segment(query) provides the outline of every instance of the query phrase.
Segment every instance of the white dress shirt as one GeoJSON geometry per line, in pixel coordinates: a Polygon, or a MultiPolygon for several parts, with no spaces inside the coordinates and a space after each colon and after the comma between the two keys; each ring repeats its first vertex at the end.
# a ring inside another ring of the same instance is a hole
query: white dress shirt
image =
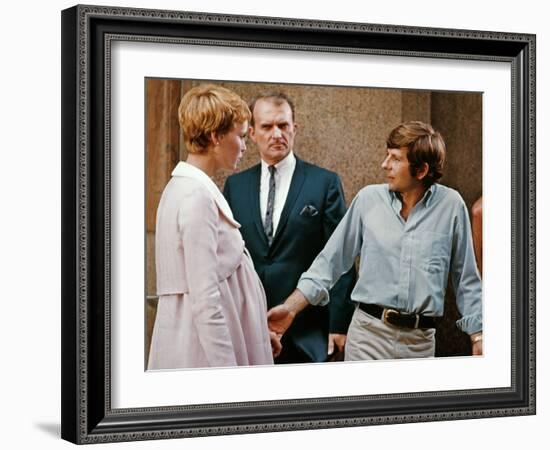
{"type": "MultiPolygon", "coordinates": [[[[291,150],[285,158],[275,165],[275,195],[273,211],[273,235],[275,235],[280,218],[289,190],[292,178],[296,165],[296,158],[291,150]]],[[[261,160],[260,204],[261,218],[264,224],[265,218],[266,213],[269,189],[269,181],[270,175],[267,163],[261,160]]]]}

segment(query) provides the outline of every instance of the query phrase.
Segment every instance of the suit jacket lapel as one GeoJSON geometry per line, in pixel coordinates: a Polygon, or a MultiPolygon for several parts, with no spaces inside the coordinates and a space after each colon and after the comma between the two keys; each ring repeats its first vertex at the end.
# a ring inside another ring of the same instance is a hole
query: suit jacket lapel
{"type": "Polygon", "coordinates": [[[250,184],[248,189],[250,197],[250,204],[252,208],[251,212],[253,216],[254,222],[256,226],[258,234],[261,240],[263,245],[268,246],[268,242],[267,239],[262,222],[260,206],[259,197],[261,178],[261,164],[257,164],[251,172],[251,175],[249,179],[250,184]]]}
{"type": "Polygon", "coordinates": [[[281,213],[281,215],[273,241],[271,248],[274,248],[287,223],[290,213],[292,210],[301,191],[305,178],[305,168],[303,162],[296,157],[296,165],[289,189],[285,204],[281,213]]]}

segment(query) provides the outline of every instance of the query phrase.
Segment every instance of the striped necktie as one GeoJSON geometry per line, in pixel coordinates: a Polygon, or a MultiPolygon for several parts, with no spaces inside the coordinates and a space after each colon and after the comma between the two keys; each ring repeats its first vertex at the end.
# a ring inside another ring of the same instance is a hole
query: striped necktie
{"type": "Polygon", "coordinates": [[[267,206],[264,223],[264,229],[268,242],[269,246],[271,246],[273,239],[273,214],[275,194],[275,175],[276,169],[274,165],[270,165],[268,169],[270,173],[267,206]]]}

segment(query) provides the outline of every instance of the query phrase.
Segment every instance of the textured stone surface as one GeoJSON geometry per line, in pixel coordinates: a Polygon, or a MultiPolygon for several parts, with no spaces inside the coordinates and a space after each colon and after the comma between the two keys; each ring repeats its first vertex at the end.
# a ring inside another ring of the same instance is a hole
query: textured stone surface
{"type": "Polygon", "coordinates": [[[146,279],[147,288],[146,289],[147,295],[156,295],[156,279],[155,256],[155,232],[146,232],[146,262],[147,280],[146,279]]]}
{"type": "Polygon", "coordinates": [[[172,168],[179,162],[179,143],[180,129],[177,117],[177,109],[181,96],[181,83],[176,80],[169,80],[147,79],[146,84],[147,95],[146,100],[147,111],[146,116],[146,193],[146,223],[147,231],[154,231],[157,206],[164,187],[169,179],[172,168]]]}
{"type": "Polygon", "coordinates": [[[444,175],[441,182],[459,191],[470,209],[474,202],[481,195],[482,181],[482,95],[469,93],[445,93],[440,92],[432,94],[432,125],[443,134],[447,145],[447,160],[444,175]]]}

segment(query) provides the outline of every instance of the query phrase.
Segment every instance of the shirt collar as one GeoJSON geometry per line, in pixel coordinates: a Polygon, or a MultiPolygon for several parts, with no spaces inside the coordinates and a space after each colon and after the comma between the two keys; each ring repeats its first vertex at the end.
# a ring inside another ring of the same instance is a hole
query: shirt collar
{"type": "MultiPolygon", "coordinates": [[[[427,189],[419,203],[424,203],[425,206],[428,207],[431,205],[437,189],[437,183],[434,183],[427,189]]],[[[388,189],[392,204],[396,200],[402,202],[401,197],[397,192],[388,189]]]]}
{"type": "Polygon", "coordinates": [[[436,192],[437,188],[437,184],[433,183],[430,187],[425,193],[422,200],[425,204],[428,208],[432,202],[436,192]]]}
{"type": "Polygon", "coordinates": [[[241,226],[234,218],[230,207],[225,198],[216,185],[208,175],[200,169],[190,164],[183,161],[180,161],[173,170],[171,174],[174,177],[188,177],[200,182],[213,196],[216,203],[221,212],[232,225],[238,228],[241,226]]]}
{"type": "MultiPolygon", "coordinates": [[[[294,168],[296,164],[296,158],[292,150],[285,158],[274,165],[278,173],[285,172],[294,168]]],[[[269,173],[268,169],[269,165],[262,159],[261,162],[262,169],[262,173],[269,173]]]]}

